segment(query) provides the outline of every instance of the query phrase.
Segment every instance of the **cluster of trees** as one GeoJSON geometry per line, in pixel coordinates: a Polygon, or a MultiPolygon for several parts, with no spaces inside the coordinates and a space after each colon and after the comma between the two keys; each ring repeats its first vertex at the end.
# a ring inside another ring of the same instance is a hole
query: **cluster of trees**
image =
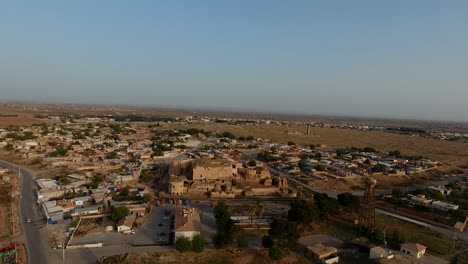
{"type": "Polygon", "coordinates": [[[118,156],[117,152],[113,151],[108,153],[105,155],[106,160],[107,159],[116,159],[118,156]]]}
{"type": "Polygon", "coordinates": [[[67,154],[67,149],[62,145],[58,145],[55,150],[55,151],[52,152],[48,155],[51,157],[65,157],[67,154]]]}
{"type": "Polygon", "coordinates": [[[302,169],[305,167],[311,167],[317,170],[318,171],[325,171],[325,166],[321,164],[308,164],[307,160],[305,159],[301,159],[298,163],[298,167],[302,169]]]}
{"type": "Polygon", "coordinates": [[[7,133],[5,136],[5,138],[12,138],[12,139],[21,141],[26,140],[36,139],[37,137],[32,132],[28,131],[25,132],[21,134],[15,132],[7,133]]]}
{"type": "Polygon", "coordinates": [[[202,134],[206,136],[207,137],[209,137],[211,134],[211,132],[207,131],[203,130],[205,129],[190,128],[184,131],[182,130],[183,133],[188,134],[193,136],[194,135],[202,134]]]}
{"type": "Polygon", "coordinates": [[[410,155],[404,155],[398,150],[394,150],[389,152],[389,155],[394,157],[397,158],[408,159],[406,160],[414,161],[419,160],[424,158],[423,156],[417,155],[412,156],[410,155]]]}
{"type": "Polygon", "coordinates": [[[139,180],[141,182],[149,182],[153,177],[153,176],[147,169],[143,169],[140,173],[139,180]]]}
{"type": "Polygon", "coordinates": [[[177,239],[175,245],[176,249],[180,252],[186,252],[192,250],[197,253],[202,253],[205,249],[206,243],[205,238],[201,235],[195,235],[191,240],[185,237],[181,237],[177,239]]]}
{"type": "Polygon", "coordinates": [[[14,150],[14,145],[10,144],[9,142],[7,145],[5,145],[4,149],[8,151],[10,151],[14,150]]]}
{"type": "Polygon", "coordinates": [[[388,131],[396,131],[406,133],[417,133],[424,134],[427,132],[424,129],[414,128],[405,127],[393,128],[390,127],[385,129],[388,131]]]}
{"type": "Polygon", "coordinates": [[[235,226],[233,220],[231,220],[231,216],[228,205],[223,201],[219,201],[214,209],[214,214],[216,221],[217,228],[217,232],[213,238],[214,246],[219,249],[224,248],[235,245],[237,248],[242,250],[248,248],[248,241],[244,233],[235,226]]]}
{"type": "Polygon", "coordinates": [[[98,174],[94,175],[92,180],[90,184],[89,185],[90,188],[96,189],[98,188],[100,183],[103,182],[104,179],[101,173],[96,173],[98,174]]]}
{"type": "Polygon", "coordinates": [[[232,139],[235,139],[236,137],[235,135],[230,132],[226,132],[228,131],[224,132],[220,135],[218,136],[221,137],[232,139]]]}
{"type": "Polygon", "coordinates": [[[257,154],[257,159],[267,162],[271,162],[279,160],[278,159],[278,158],[272,155],[268,152],[261,152],[257,154]]]}
{"type": "Polygon", "coordinates": [[[269,255],[272,260],[280,260],[283,256],[283,248],[289,248],[293,249],[296,247],[299,236],[299,227],[308,225],[312,222],[319,221],[326,221],[330,215],[338,215],[342,211],[346,211],[351,213],[359,210],[360,199],[358,197],[348,193],[339,194],[338,199],[330,197],[326,194],[317,194],[313,196],[315,201],[297,200],[291,202],[291,208],[288,212],[287,217],[280,217],[274,220],[269,231],[268,235],[263,237],[262,242],[263,246],[269,249],[269,255]]]}
{"type": "Polygon", "coordinates": [[[239,139],[240,140],[250,140],[248,141],[253,140],[254,140],[254,137],[253,136],[249,136],[245,137],[244,136],[240,136],[239,139]]]}

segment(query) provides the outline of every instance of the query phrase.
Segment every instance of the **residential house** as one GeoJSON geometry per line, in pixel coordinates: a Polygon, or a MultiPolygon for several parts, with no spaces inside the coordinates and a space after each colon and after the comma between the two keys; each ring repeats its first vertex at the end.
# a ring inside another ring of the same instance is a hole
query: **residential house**
{"type": "Polygon", "coordinates": [[[411,256],[418,258],[418,259],[424,255],[427,248],[426,246],[416,243],[403,243],[405,244],[401,244],[401,248],[400,251],[411,256]]]}
{"type": "Polygon", "coordinates": [[[122,232],[131,231],[136,219],[136,216],[134,215],[129,215],[119,220],[119,221],[117,224],[117,230],[118,232],[122,232]]]}
{"type": "Polygon", "coordinates": [[[175,237],[174,241],[181,237],[185,237],[191,239],[196,235],[200,234],[201,230],[202,230],[201,221],[200,215],[197,209],[193,208],[177,208],[174,217],[174,227],[175,237]]]}

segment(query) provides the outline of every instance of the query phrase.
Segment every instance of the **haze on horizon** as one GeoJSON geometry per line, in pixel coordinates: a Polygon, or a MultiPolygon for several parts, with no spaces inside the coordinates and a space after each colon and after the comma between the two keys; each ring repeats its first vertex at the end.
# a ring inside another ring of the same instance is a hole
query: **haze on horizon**
{"type": "Polygon", "coordinates": [[[440,1],[336,1],[316,2],[303,0],[293,1],[263,0],[222,1],[90,1],[4,2],[0,4],[0,100],[55,102],[93,104],[118,104],[151,106],[308,114],[452,121],[468,121],[468,51],[468,3],[463,1],[444,2],[440,1]]]}

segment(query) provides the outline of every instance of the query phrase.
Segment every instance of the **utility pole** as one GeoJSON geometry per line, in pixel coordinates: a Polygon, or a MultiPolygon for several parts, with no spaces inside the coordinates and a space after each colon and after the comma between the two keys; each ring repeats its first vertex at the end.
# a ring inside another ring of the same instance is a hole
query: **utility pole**
{"type": "Polygon", "coordinates": [[[62,263],[65,263],[65,248],[66,236],[64,233],[64,236],[62,246],[62,263]]]}

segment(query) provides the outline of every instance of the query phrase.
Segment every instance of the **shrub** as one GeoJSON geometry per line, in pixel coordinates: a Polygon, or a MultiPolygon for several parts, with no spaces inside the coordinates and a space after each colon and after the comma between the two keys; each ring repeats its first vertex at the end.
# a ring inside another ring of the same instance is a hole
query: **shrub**
{"type": "Polygon", "coordinates": [[[199,253],[203,252],[205,249],[205,245],[206,243],[204,237],[201,235],[197,235],[193,237],[192,242],[192,248],[194,252],[199,253]]]}
{"type": "Polygon", "coordinates": [[[181,237],[177,239],[175,245],[176,249],[180,252],[186,252],[190,250],[191,248],[191,241],[189,239],[184,237],[181,237]]]}
{"type": "Polygon", "coordinates": [[[269,257],[273,260],[281,260],[283,257],[283,251],[279,248],[275,246],[269,249],[269,257]]]}

